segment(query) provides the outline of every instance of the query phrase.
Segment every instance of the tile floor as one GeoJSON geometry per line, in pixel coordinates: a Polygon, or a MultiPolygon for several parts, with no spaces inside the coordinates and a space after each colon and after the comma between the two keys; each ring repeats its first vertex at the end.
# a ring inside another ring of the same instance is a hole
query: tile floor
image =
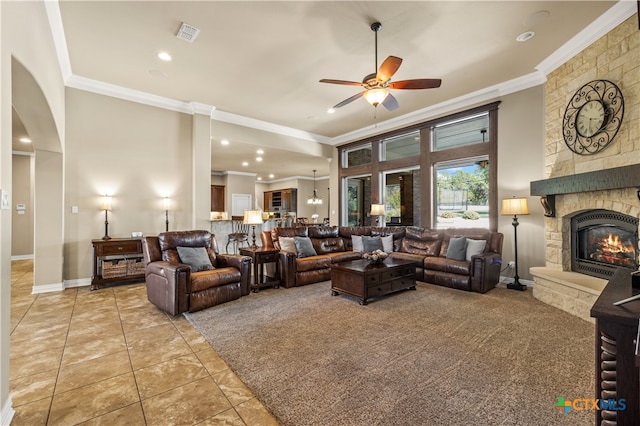
{"type": "Polygon", "coordinates": [[[208,343],[183,316],[173,317],[164,314],[147,301],[144,284],[133,284],[90,291],[88,287],[69,289],[60,292],[32,295],[33,264],[31,260],[12,261],[10,388],[15,415],[11,425],[73,425],[77,424],[138,425],[279,425],[276,420],[227,366],[208,343]]]}

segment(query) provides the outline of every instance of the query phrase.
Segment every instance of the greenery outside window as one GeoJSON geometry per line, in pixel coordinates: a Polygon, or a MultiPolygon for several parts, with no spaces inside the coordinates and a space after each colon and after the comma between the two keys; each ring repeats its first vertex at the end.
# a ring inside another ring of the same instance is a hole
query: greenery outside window
{"type": "Polygon", "coordinates": [[[435,165],[436,195],[436,204],[435,209],[437,218],[436,223],[437,228],[464,227],[478,227],[489,228],[489,162],[487,157],[478,157],[439,163],[435,165]]]}

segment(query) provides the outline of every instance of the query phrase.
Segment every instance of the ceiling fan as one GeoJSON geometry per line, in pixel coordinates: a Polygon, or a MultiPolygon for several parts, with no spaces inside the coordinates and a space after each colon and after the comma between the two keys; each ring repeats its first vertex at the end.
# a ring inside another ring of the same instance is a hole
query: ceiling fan
{"type": "MultiPolygon", "coordinates": [[[[376,108],[381,103],[389,112],[397,109],[399,105],[396,98],[389,91],[389,89],[401,89],[408,90],[438,88],[441,84],[441,79],[418,79],[404,80],[393,82],[390,80],[399,68],[402,62],[401,58],[394,56],[388,56],[380,66],[377,71],[364,77],[362,83],[358,82],[330,79],[321,79],[320,82],[326,83],[355,86],[362,86],[365,90],[338,103],[332,109],[336,109],[348,104],[357,99],[363,97],[376,108]]],[[[381,30],[382,26],[380,22],[373,22],[370,27],[375,34],[375,63],[376,69],[378,62],[377,33],[381,30]]]]}

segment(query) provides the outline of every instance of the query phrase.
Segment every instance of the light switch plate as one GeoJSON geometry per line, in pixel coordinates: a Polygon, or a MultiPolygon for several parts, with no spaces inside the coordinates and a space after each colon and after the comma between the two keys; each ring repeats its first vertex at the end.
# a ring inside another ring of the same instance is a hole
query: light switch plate
{"type": "Polygon", "coordinates": [[[8,191],[0,189],[0,209],[5,210],[10,210],[10,195],[8,191]]]}

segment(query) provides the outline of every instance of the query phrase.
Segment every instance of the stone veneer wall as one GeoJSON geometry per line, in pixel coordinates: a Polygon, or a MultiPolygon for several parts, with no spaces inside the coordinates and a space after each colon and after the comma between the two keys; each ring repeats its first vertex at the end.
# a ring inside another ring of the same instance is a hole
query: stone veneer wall
{"type": "MultiPolygon", "coordinates": [[[[640,163],[640,31],[638,27],[638,16],[634,15],[548,75],[545,98],[545,117],[546,129],[545,152],[545,178],[558,177],[640,163]],[[620,87],[624,97],[625,107],[623,120],[619,132],[608,147],[597,154],[583,156],[573,153],[565,144],[562,133],[562,123],[566,106],[574,93],[587,82],[600,79],[610,80],[620,87]]],[[[570,270],[569,236],[570,222],[568,215],[581,210],[598,208],[612,210],[635,216],[640,215],[640,202],[636,194],[637,188],[601,191],[556,196],[556,218],[545,218],[545,228],[547,244],[545,252],[546,266],[555,269],[570,270]]]]}

